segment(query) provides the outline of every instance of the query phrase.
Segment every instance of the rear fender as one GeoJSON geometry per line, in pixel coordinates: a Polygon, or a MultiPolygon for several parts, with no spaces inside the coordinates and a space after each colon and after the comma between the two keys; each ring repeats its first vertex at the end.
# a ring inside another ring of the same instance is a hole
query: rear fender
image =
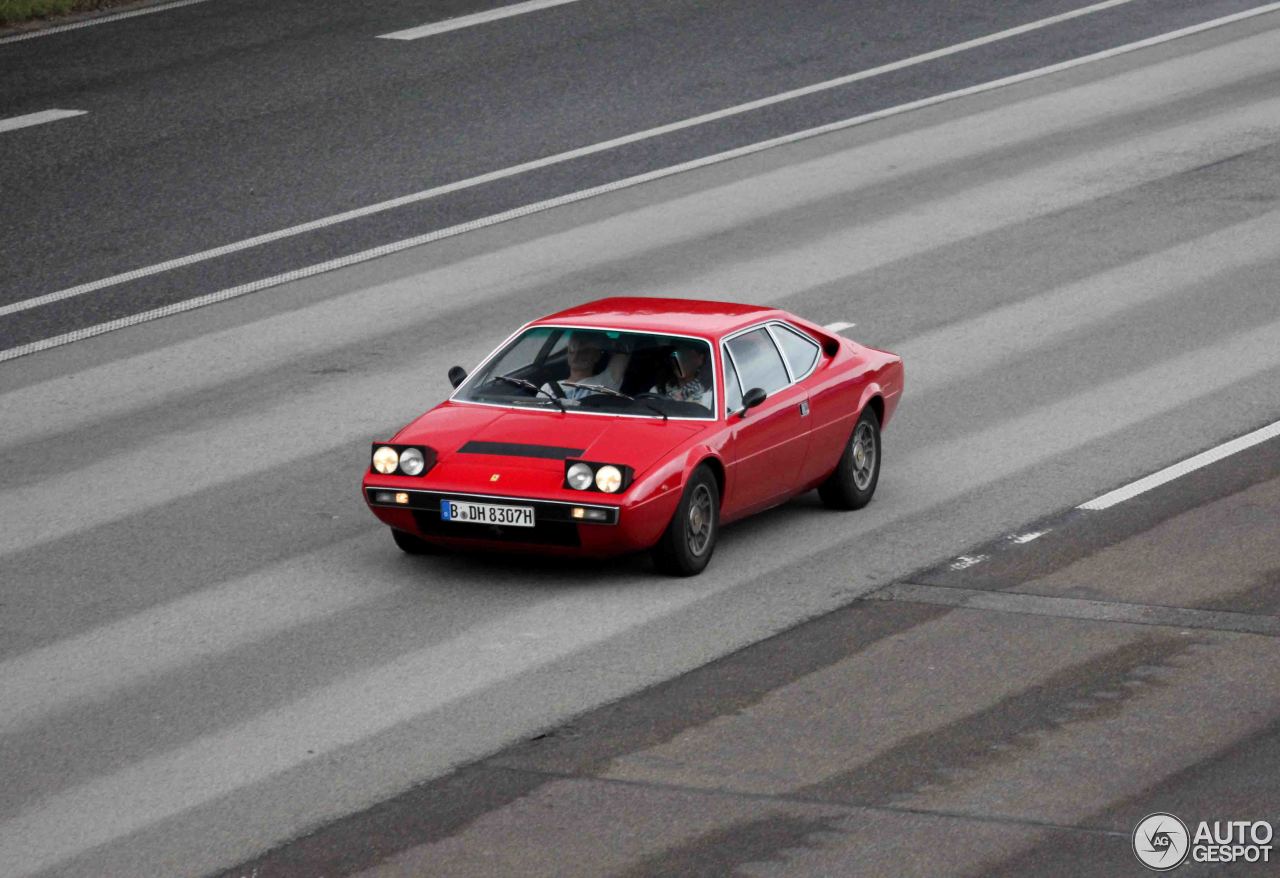
{"type": "MultiPolygon", "coordinates": [[[[873,405],[875,400],[878,399],[883,403],[885,394],[882,385],[874,381],[869,383],[864,387],[858,403],[857,410],[859,417],[868,405],[873,405]]],[[[881,427],[886,419],[881,413],[881,427]]]]}
{"type": "Polygon", "coordinates": [[[900,360],[895,359],[876,370],[874,377],[864,386],[857,408],[859,415],[867,405],[872,404],[873,400],[878,397],[880,401],[880,427],[885,428],[895,412],[903,389],[903,368],[900,360]]]}

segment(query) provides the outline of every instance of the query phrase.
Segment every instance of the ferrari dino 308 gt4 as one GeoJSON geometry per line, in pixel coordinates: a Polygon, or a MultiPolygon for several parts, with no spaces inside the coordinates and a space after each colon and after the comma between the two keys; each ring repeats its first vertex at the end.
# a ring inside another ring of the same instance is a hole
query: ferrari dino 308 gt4
{"type": "Polygon", "coordinates": [[[781,310],[724,302],[646,298],[610,298],[569,309],[529,323],[506,340],[469,376],[460,366],[450,370],[453,395],[385,441],[375,443],[363,486],[365,500],[405,552],[422,553],[445,546],[603,556],[650,549],[660,570],[688,576],[702,571],[712,555],[721,526],[816,488],[826,505],[840,510],[864,507],[875,493],[881,465],[881,432],[895,411],[903,386],[903,364],[897,355],[866,347],[781,310]]]}

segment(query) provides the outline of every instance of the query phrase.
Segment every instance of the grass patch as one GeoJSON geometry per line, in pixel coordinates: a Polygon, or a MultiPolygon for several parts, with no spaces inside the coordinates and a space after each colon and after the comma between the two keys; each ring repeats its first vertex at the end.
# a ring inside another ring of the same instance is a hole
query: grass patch
{"type": "Polygon", "coordinates": [[[135,0],[0,0],[0,27],[38,19],[54,17],[79,12],[89,11],[123,5],[135,0]]]}

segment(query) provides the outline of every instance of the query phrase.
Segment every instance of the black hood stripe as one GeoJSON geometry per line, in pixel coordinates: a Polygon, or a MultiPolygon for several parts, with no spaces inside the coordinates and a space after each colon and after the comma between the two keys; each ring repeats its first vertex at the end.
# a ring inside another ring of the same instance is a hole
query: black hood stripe
{"type": "Polygon", "coordinates": [[[467,454],[481,454],[549,459],[563,459],[580,456],[585,449],[505,442],[473,441],[468,442],[459,449],[458,453],[467,454]]]}

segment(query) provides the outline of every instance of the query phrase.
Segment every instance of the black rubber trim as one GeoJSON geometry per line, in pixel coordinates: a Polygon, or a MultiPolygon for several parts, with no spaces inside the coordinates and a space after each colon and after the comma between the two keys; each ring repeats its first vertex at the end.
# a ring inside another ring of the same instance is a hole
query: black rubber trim
{"type": "Polygon", "coordinates": [[[519,443],[480,441],[473,440],[468,442],[460,448],[458,453],[469,454],[481,454],[549,459],[562,459],[579,456],[585,449],[519,443]]]}

